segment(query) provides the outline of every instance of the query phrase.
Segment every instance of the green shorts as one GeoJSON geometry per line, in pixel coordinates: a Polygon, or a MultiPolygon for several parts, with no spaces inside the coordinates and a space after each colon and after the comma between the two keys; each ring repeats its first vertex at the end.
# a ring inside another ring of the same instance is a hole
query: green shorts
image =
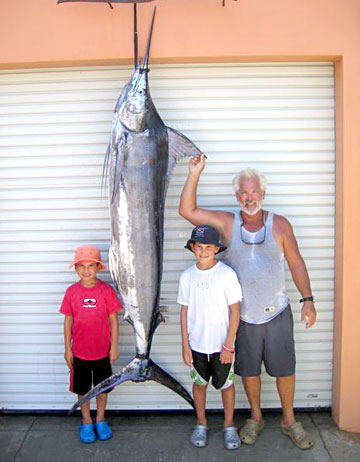
{"type": "Polygon", "coordinates": [[[193,367],[191,368],[190,375],[194,383],[198,385],[205,386],[207,385],[211,376],[212,378],[211,382],[215,389],[219,390],[223,390],[228,388],[234,384],[235,377],[234,372],[234,362],[230,364],[221,364],[220,359],[220,353],[206,354],[197,352],[192,349],[193,361],[193,367]]]}

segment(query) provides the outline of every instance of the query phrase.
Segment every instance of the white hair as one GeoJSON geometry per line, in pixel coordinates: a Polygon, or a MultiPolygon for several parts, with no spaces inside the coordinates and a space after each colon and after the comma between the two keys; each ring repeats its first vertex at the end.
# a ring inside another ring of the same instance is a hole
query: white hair
{"type": "Polygon", "coordinates": [[[239,192],[240,183],[242,180],[249,179],[255,179],[258,181],[260,188],[264,193],[266,192],[267,182],[265,175],[261,172],[255,169],[251,168],[246,168],[240,172],[234,177],[232,182],[235,193],[239,192]]]}

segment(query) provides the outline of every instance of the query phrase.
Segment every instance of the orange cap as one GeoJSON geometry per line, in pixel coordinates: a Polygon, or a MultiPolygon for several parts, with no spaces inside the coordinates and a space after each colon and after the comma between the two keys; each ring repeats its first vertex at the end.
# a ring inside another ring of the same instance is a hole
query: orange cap
{"type": "Polygon", "coordinates": [[[98,263],[101,267],[101,269],[106,269],[106,268],[105,264],[101,261],[101,256],[100,251],[97,246],[93,245],[84,245],[77,248],[75,254],[74,261],[70,264],[70,268],[71,268],[75,265],[81,262],[89,261],[98,263]]]}

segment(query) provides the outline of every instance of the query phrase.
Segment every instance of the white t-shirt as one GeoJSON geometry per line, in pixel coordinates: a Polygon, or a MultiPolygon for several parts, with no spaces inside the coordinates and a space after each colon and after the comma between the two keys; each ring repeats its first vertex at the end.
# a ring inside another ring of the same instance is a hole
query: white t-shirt
{"type": "Polygon", "coordinates": [[[206,270],[199,270],[195,264],[183,272],[180,278],[177,303],[188,307],[187,318],[187,325],[189,336],[189,342],[191,349],[201,353],[209,354],[220,352],[227,336],[229,325],[229,319],[230,313],[229,306],[242,300],[242,291],[236,273],[231,268],[220,261],[213,267],[206,270]]]}

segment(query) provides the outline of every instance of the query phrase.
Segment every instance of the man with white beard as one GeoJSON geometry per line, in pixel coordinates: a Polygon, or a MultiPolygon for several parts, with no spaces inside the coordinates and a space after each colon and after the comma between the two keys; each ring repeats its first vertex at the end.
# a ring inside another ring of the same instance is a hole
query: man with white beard
{"type": "Polygon", "coordinates": [[[260,403],[261,382],[260,377],[262,361],[268,374],[275,377],[282,408],[281,428],[283,433],[289,436],[299,449],[310,449],[313,445],[313,441],[300,422],[296,422],[293,407],[295,387],[295,354],[293,334],[293,319],[285,284],[285,258],[288,264],[293,280],[301,295],[301,320],[309,329],[316,321],[316,312],[307,270],[296,241],[291,224],[286,218],[263,210],[262,205],[266,190],[266,177],[255,169],[246,169],[234,177],[233,186],[241,210],[235,213],[202,209],[197,207],[196,195],[198,182],[205,165],[205,155],[191,158],[189,165],[189,173],[181,195],[179,214],[195,225],[207,224],[214,227],[221,233],[224,244],[228,246],[224,259],[237,273],[243,292],[244,298],[241,307],[241,320],[235,344],[235,372],[242,377],[243,384],[251,407],[251,417],[240,431],[241,440],[246,444],[254,444],[260,432],[264,427],[260,403]]]}

